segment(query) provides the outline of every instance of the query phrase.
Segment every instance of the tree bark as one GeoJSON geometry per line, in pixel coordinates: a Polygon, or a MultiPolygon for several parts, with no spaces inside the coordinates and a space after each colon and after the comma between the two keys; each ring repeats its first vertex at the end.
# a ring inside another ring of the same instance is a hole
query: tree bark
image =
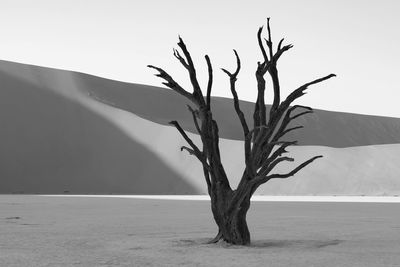
{"type": "Polygon", "coordinates": [[[223,240],[230,244],[241,245],[246,245],[250,244],[250,234],[246,219],[247,212],[250,206],[250,194],[246,195],[241,201],[232,206],[233,194],[232,190],[230,191],[222,188],[211,197],[211,206],[214,219],[218,227],[218,233],[216,237],[209,242],[218,242],[219,240],[223,240]]]}

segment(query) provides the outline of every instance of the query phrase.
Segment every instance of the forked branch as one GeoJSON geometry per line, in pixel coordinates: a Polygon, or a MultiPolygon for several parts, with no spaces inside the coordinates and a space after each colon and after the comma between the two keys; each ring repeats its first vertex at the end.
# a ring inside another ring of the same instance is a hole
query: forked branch
{"type": "Polygon", "coordinates": [[[147,67],[157,70],[159,73],[154,76],[156,76],[161,78],[165,80],[167,82],[163,82],[164,85],[175,91],[188,99],[198,106],[199,106],[199,102],[198,101],[193,95],[182,88],[168,73],[161,68],[153,66],[154,65],[148,65],[147,67]]]}
{"type": "MultiPolygon", "coordinates": [[[[194,153],[193,154],[197,155],[201,155],[203,154],[200,150],[188,136],[183,129],[179,124],[177,121],[172,121],[168,123],[175,126],[175,127],[179,132],[185,140],[190,146],[194,153]]],[[[181,149],[181,151],[183,147],[184,148],[183,146],[181,149]]],[[[202,157],[203,159],[203,156],[202,157]]]]}
{"type": "Polygon", "coordinates": [[[282,109],[284,109],[285,112],[287,108],[288,108],[293,101],[302,96],[306,93],[304,92],[308,87],[309,86],[319,83],[336,76],[335,74],[330,74],[326,76],[312,81],[301,86],[295,90],[281,103],[282,109]]]}
{"type": "Polygon", "coordinates": [[[241,124],[243,131],[244,140],[245,158],[245,162],[248,169],[252,172],[254,171],[249,164],[250,162],[251,143],[251,139],[248,139],[249,133],[249,128],[245,118],[244,114],[240,108],[239,100],[238,95],[236,89],[236,85],[237,75],[238,75],[241,68],[241,63],[240,58],[236,50],[233,50],[236,58],[236,62],[237,64],[235,72],[232,73],[227,70],[223,68],[221,69],[229,76],[230,80],[230,89],[233,97],[234,107],[235,110],[241,124]]]}
{"type": "Polygon", "coordinates": [[[294,158],[288,157],[280,157],[273,161],[261,171],[260,170],[259,176],[264,176],[266,175],[272,170],[281,162],[286,161],[293,162],[294,160],[294,158]]]}
{"type": "Polygon", "coordinates": [[[204,100],[202,92],[199,84],[197,79],[196,70],[192,59],[190,53],[189,53],[183,40],[180,36],[179,39],[178,45],[181,49],[186,59],[186,62],[182,63],[181,59],[180,61],[182,64],[188,71],[190,78],[191,83],[193,87],[193,94],[197,100],[201,105],[205,105],[204,100]]]}
{"type": "Polygon", "coordinates": [[[236,89],[236,85],[237,76],[240,70],[241,66],[241,64],[240,59],[236,50],[234,50],[235,58],[236,56],[237,65],[236,69],[234,73],[232,73],[223,68],[221,69],[229,76],[230,80],[230,87],[233,98],[234,103],[234,107],[239,119],[242,126],[244,137],[245,139],[249,132],[249,130],[244,114],[240,108],[239,100],[238,95],[236,89]]]}
{"type": "Polygon", "coordinates": [[[264,177],[265,182],[271,179],[279,178],[280,179],[284,179],[292,176],[305,167],[311,163],[315,160],[324,156],[320,155],[318,156],[316,156],[304,162],[298,166],[290,172],[285,174],[275,174],[269,175],[264,177]]]}

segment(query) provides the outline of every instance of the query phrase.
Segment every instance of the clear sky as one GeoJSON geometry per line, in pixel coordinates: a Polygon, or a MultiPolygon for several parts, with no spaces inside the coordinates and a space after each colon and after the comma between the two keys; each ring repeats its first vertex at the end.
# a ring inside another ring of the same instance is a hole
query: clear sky
{"type": "MultiPolygon", "coordinates": [[[[206,86],[206,67],[203,55],[208,53],[215,67],[215,80],[214,95],[230,97],[227,76],[218,68],[223,67],[232,70],[236,67],[232,48],[237,49],[242,59],[243,69],[238,78],[238,92],[241,99],[254,101],[256,96],[254,72],[261,55],[257,45],[256,34],[258,27],[266,23],[266,17],[271,17],[272,34],[276,44],[282,36],[295,47],[281,59],[279,66],[283,95],[287,95],[289,91],[306,82],[330,73],[336,73],[338,77],[312,88],[298,103],[322,109],[400,117],[400,89],[398,76],[400,69],[400,2],[387,0],[352,1],[348,0],[324,1],[267,1],[205,0],[201,1],[177,0],[144,1],[128,0],[60,0],[11,1],[0,0],[0,59],[78,71],[118,80],[159,86],[161,82],[146,65],[153,64],[165,68],[183,85],[188,85],[187,76],[172,54],[172,48],[176,45],[178,33],[184,38],[198,68],[202,86],[206,86]]],[[[270,103],[271,95],[267,93],[267,103],[270,103]]]]}

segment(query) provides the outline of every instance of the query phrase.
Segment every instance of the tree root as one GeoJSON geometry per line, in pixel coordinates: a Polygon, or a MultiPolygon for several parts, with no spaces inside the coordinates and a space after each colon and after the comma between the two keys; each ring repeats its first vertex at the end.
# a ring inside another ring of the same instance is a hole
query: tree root
{"type": "Polygon", "coordinates": [[[220,240],[222,239],[222,232],[219,230],[218,234],[211,240],[207,242],[207,244],[211,244],[216,243],[220,240]]]}

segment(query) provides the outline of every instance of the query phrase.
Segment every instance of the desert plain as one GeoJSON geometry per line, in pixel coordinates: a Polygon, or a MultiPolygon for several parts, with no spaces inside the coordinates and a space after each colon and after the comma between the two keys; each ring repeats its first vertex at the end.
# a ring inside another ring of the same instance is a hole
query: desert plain
{"type": "Polygon", "coordinates": [[[252,237],[252,243],[249,247],[228,245],[222,242],[215,244],[205,244],[216,232],[208,201],[143,199],[23,195],[0,195],[0,266],[18,267],[23,266],[299,266],[400,266],[400,216],[398,203],[338,203],[316,202],[253,202],[248,215],[248,221],[252,237]]]}

